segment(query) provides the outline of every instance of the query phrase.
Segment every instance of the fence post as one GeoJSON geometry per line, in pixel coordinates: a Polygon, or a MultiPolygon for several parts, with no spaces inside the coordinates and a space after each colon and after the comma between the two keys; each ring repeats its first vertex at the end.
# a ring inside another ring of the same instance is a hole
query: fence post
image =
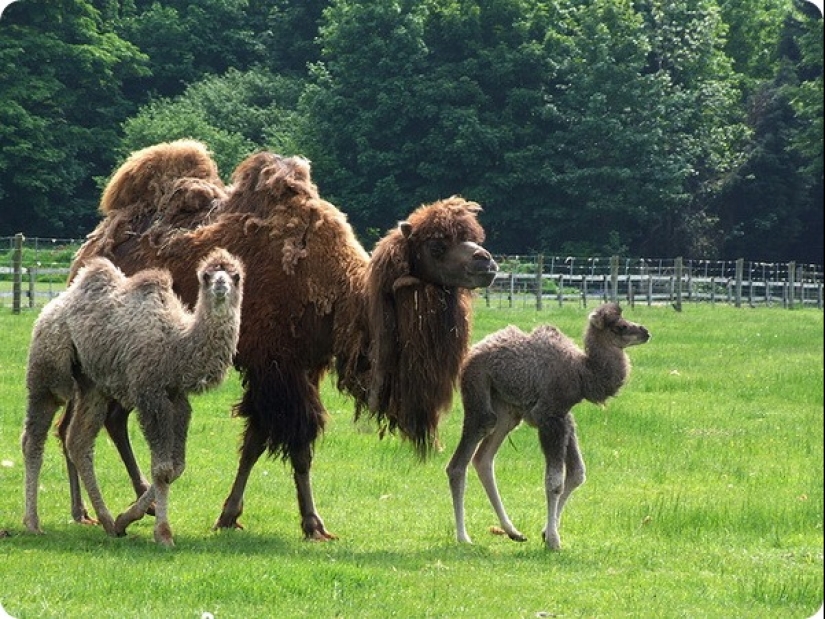
{"type": "Polygon", "coordinates": [[[744,263],[744,259],[741,258],[736,260],[735,267],[735,296],[734,303],[737,308],[741,307],[742,295],[743,271],[744,263]]]}
{"type": "Polygon", "coordinates": [[[619,256],[613,255],[610,260],[610,271],[611,283],[610,300],[616,304],[618,301],[618,280],[619,260],[619,256]]]}
{"type": "Polygon", "coordinates": [[[17,233],[14,238],[12,258],[13,272],[13,291],[12,314],[20,314],[21,308],[22,268],[22,246],[24,238],[23,233],[17,233]]]}
{"type": "Polygon", "coordinates": [[[28,302],[29,309],[33,309],[35,306],[35,284],[37,275],[37,271],[36,267],[31,267],[26,269],[28,277],[28,290],[29,304],[28,302]]]}
{"type": "Polygon", "coordinates": [[[796,263],[792,261],[788,263],[788,308],[791,309],[794,307],[794,300],[795,277],[796,263]]]}
{"type": "Polygon", "coordinates": [[[536,307],[537,311],[542,310],[543,306],[543,254],[539,253],[537,257],[536,280],[536,307]]]}
{"type": "Polygon", "coordinates": [[[683,289],[682,285],[683,271],[683,258],[680,256],[675,258],[675,297],[674,308],[681,313],[682,310],[682,297],[683,289]]]}

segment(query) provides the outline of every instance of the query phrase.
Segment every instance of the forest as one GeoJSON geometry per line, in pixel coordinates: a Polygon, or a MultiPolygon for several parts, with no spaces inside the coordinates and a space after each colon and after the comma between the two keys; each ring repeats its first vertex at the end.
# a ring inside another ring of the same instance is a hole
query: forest
{"type": "Polygon", "coordinates": [[[115,167],[134,149],[186,136],[205,141],[213,152],[225,181],[244,156],[261,149],[309,158],[320,194],[345,212],[366,247],[419,204],[456,194],[481,203],[489,250],[499,254],[612,255],[823,263],[823,18],[817,6],[802,0],[201,0],[18,0],[5,9],[0,20],[0,237],[16,234],[80,239],[96,226],[100,191],[115,167]]]}

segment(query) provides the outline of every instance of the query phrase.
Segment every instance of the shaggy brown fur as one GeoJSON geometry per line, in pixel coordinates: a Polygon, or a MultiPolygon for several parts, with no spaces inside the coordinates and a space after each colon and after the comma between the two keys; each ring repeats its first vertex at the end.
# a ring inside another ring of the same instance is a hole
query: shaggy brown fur
{"type": "Polygon", "coordinates": [[[600,404],[618,392],[629,374],[630,363],[623,349],[647,342],[650,333],[642,326],[625,320],[618,305],[606,304],[591,312],[584,338],[584,352],[575,343],[552,326],[542,325],[528,335],[513,325],[492,334],[473,347],[462,370],[461,389],[464,408],[464,421],[461,439],[447,469],[453,501],[458,542],[470,542],[464,523],[464,497],[467,466],[472,461],[505,533],[512,539],[523,542],[526,538],[513,526],[505,511],[495,482],[494,459],[497,451],[508,434],[523,421],[537,428],[546,462],[545,489],[547,504],[547,519],[544,535],[547,547],[554,550],[560,547],[558,527],[564,505],[573,490],[584,482],[585,470],[571,410],[574,405],[585,399],[600,404]]]}
{"type": "MultiPolygon", "coordinates": [[[[372,265],[341,211],[319,197],[305,159],[258,152],[239,164],[227,189],[205,178],[212,166],[203,146],[174,143],[157,145],[136,153],[114,176],[101,204],[106,216],[76,256],[77,266],[96,254],[108,256],[127,272],[161,264],[171,270],[175,289],[186,303],[194,303],[197,287],[190,266],[211,248],[221,244],[240,257],[248,265],[242,327],[235,364],[242,374],[244,394],[235,411],[247,420],[236,479],[215,527],[238,527],[245,485],[252,467],[265,450],[289,459],[293,466],[304,535],[319,539],[331,538],[314,506],[309,476],[313,445],[325,423],[325,410],[319,398],[319,381],[335,359],[339,388],[354,396],[359,413],[372,404],[370,412],[384,428],[398,429],[423,452],[434,442],[438,414],[445,408],[457,375],[458,361],[466,351],[469,320],[466,289],[490,284],[497,266],[481,246],[483,231],[476,221],[477,205],[455,197],[420,209],[377,247],[372,265]],[[178,208],[174,217],[162,209],[172,191],[178,208]],[[179,149],[198,156],[184,165],[175,163],[179,149]],[[146,196],[146,200],[121,203],[107,196],[146,196]],[[204,194],[215,197],[206,216],[204,194]],[[195,170],[195,180],[182,181],[179,176],[195,170]],[[167,188],[159,193],[139,188],[167,188]]],[[[108,426],[120,448],[127,440],[122,410],[111,416],[108,426]]]]}
{"type": "Polygon", "coordinates": [[[37,511],[37,486],[47,432],[58,406],[73,396],[76,407],[67,433],[66,448],[82,479],[100,521],[109,535],[122,535],[130,522],[142,517],[157,495],[155,539],[166,546],[173,544],[167,516],[168,487],[184,471],[185,443],[191,412],[187,394],[199,393],[220,383],[231,365],[239,336],[243,268],[235,258],[222,249],[214,249],[199,265],[197,275],[200,287],[194,314],[187,311],[172,291],[172,279],[166,270],[147,269],[128,278],[107,259],[98,256],[88,261],[66,292],[44,308],[34,328],[27,373],[28,409],[21,442],[26,462],[26,513],[24,521],[30,530],[40,532],[37,511]],[[94,441],[112,403],[116,401],[126,409],[137,408],[141,427],[152,452],[152,485],[128,512],[115,521],[108,511],[97,484],[93,462],[94,441]]]}

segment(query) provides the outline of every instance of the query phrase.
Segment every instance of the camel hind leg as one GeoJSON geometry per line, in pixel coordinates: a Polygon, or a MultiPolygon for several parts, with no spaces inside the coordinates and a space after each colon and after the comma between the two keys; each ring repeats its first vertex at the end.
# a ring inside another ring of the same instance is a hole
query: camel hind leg
{"type": "Polygon", "coordinates": [[[481,443],[473,458],[473,464],[490,502],[499,520],[502,529],[512,540],[522,542],[527,539],[513,524],[505,510],[497,486],[495,474],[495,456],[501,445],[509,433],[519,425],[520,419],[512,415],[507,410],[499,410],[496,424],[492,431],[481,443]]]}
{"type": "MultiPolygon", "coordinates": [[[[131,411],[125,408],[113,399],[109,404],[105,422],[106,430],[114,443],[130,477],[137,498],[143,496],[148,489],[150,485],[142,473],[138,465],[129,439],[127,421],[131,411]]],[[[83,503],[79,478],[77,469],[69,456],[66,446],[66,440],[69,426],[73,415],[74,402],[71,398],[67,403],[65,412],[58,423],[58,434],[63,449],[70,489],[71,515],[74,521],[83,524],[96,524],[83,503]]],[[[147,513],[154,514],[151,504],[147,513]]]]}
{"type": "Polygon", "coordinates": [[[84,485],[97,517],[107,534],[115,536],[114,520],[106,505],[99,487],[94,469],[94,451],[96,438],[104,424],[109,399],[92,387],[81,388],[81,393],[75,397],[75,408],[66,434],[66,449],[84,485]]]}
{"type": "Polygon", "coordinates": [[[571,439],[574,435],[574,428],[571,416],[567,414],[563,416],[553,415],[546,416],[542,419],[538,429],[540,442],[545,458],[545,491],[547,507],[547,518],[544,533],[545,543],[550,550],[557,550],[561,548],[561,544],[558,529],[561,510],[573,487],[565,495],[565,470],[568,448],[571,444],[571,439]]]}
{"type": "Polygon", "coordinates": [[[63,402],[50,392],[30,394],[21,442],[21,446],[25,463],[25,509],[23,522],[29,532],[42,533],[38,512],[38,496],[39,478],[43,463],[45,444],[55,415],[63,402]]]}

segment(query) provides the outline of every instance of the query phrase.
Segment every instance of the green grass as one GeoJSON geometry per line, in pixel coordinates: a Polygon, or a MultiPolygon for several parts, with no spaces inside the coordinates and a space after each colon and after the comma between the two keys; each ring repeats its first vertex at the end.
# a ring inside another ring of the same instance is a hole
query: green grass
{"type": "MultiPolygon", "coordinates": [[[[371,427],[352,423],[352,404],[325,381],[323,397],[332,417],[328,430],[317,446],[313,478],[318,508],[338,542],[302,542],[290,470],[279,461],[260,460],[247,488],[243,531],[212,533],[211,527],[234,476],[241,422],[228,414],[240,391],[236,376],[214,392],[195,398],[186,474],[172,486],[170,516],[177,544],[171,552],[153,544],[151,518],[133,525],[127,538],[110,539],[98,528],[71,524],[62,458],[56,440],[49,440],[42,478],[41,517],[46,536],[25,535],[21,528],[23,474],[18,440],[25,408],[25,357],[34,314],[0,311],[0,526],[12,535],[0,540],[0,602],[15,618],[128,617],[198,618],[207,610],[218,619],[262,617],[585,617],[806,618],[814,613],[823,600],[823,313],[817,310],[745,309],[689,304],[681,314],[662,307],[625,309],[626,316],[650,327],[653,340],[629,351],[634,367],[628,386],[603,409],[585,403],[575,409],[589,481],[571,497],[561,528],[563,551],[547,553],[540,541],[544,510],[542,460],[534,430],[522,427],[500,450],[497,470],[502,497],[514,522],[530,539],[523,545],[486,533],[496,519],[472,470],[467,491],[467,524],[474,546],[455,543],[451,504],[444,468],[461,432],[460,401],[442,424],[443,451],[422,465],[398,438],[378,439],[371,427]]],[[[563,309],[487,309],[478,305],[475,338],[513,322],[527,329],[548,320],[579,341],[587,312],[569,305],[563,309]]],[[[113,512],[132,501],[125,474],[105,436],[98,440],[97,461],[102,489],[113,512]]],[[[145,467],[149,457],[134,423],[135,442],[145,467]]]]}

